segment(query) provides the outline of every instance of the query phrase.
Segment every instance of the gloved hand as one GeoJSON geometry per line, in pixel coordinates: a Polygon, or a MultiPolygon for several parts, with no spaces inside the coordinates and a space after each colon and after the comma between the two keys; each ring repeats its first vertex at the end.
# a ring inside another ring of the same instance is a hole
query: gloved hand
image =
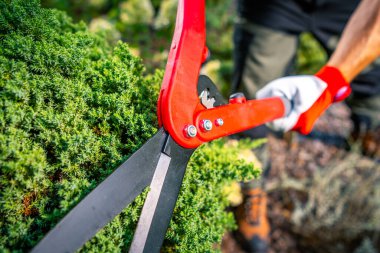
{"type": "Polygon", "coordinates": [[[340,101],[349,96],[351,89],[341,73],[336,67],[325,66],[314,76],[310,75],[298,76],[292,76],[276,79],[257,92],[257,98],[278,97],[282,97],[286,100],[290,101],[290,108],[287,115],[280,119],[273,121],[270,125],[274,130],[285,131],[294,130],[304,134],[310,133],[317,118],[334,102],[340,101]]]}

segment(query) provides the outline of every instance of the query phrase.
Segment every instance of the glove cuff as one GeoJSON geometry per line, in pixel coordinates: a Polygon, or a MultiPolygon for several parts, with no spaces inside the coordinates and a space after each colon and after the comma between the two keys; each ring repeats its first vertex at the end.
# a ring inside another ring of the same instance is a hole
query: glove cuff
{"type": "Polygon", "coordinates": [[[351,89],[349,84],[345,79],[340,70],[334,67],[330,66],[325,66],[317,72],[315,76],[326,82],[328,86],[327,89],[333,99],[331,102],[336,102],[341,101],[348,97],[351,93],[351,89]]]}
{"type": "Polygon", "coordinates": [[[328,85],[321,95],[308,110],[304,112],[299,116],[298,120],[293,129],[303,134],[308,134],[312,129],[314,124],[317,119],[328,107],[331,103],[343,100],[350,94],[351,90],[350,86],[344,78],[341,72],[337,68],[329,66],[324,66],[315,76],[328,85]]]}

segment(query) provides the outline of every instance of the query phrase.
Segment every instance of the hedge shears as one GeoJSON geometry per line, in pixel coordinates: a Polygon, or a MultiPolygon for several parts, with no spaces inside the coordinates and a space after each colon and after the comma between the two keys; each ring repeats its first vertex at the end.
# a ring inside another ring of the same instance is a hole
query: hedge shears
{"type": "Polygon", "coordinates": [[[160,128],[157,133],[90,193],[76,206],[39,242],[32,252],[74,252],[81,247],[137,197],[149,185],[150,190],[146,198],[129,252],[159,252],[175,206],[188,161],[196,148],[202,144],[218,138],[246,130],[284,116],[289,106],[288,102],[278,97],[256,100],[247,100],[242,93],[237,93],[231,96],[228,102],[225,101],[211,80],[206,76],[200,75],[201,66],[206,60],[209,52],[206,46],[205,0],[179,0],[177,14],[176,25],[163,81],[160,92],[157,111],[160,128]]]}

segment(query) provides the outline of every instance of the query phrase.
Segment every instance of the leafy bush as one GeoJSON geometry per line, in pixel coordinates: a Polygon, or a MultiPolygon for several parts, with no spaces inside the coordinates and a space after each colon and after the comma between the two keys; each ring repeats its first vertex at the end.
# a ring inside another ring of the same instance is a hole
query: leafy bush
{"type": "MultiPolygon", "coordinates": [[[[0,115],[0,251],[25,251],[34,246],[59,220],[123,161],[149,138],[157,129],[155,108],[162,72],[158,71],[153,75],[146,76],[141,60],[132,55],[127,45],[120,42],[112,49],[102,35],[90,33],[84,23],[74,24],[66,14],[60,11],[41,8],[38,0],[8,0],[0,2],[0,104],[2,108],[0,115]]],[[[213,245],[219,242],[225,230],[235,226],[232,214],[224,211],[227,204],[222,188],[234,180],[248,179],[258,174],[252,165],[238,159],[239,146],[225,149],[221,140],[202,147],[193,155],[188,168],[163,249],[165,251],[211,251],[218,249],[213,245]]],[[[144,199],[144,193],[83,247],[83,251],[109,252],[124,251],[128,248],[144,199]]]]}
{"type": "Polygon", "coordinates": [[[325,51],[317,40],[309,33],[304,33],[300,35],[300,45],[297,51],[297,58],[296,65],[295,69],[297,74],[314,74],[326,63],[327,59],[327,55],[325,51]]]}

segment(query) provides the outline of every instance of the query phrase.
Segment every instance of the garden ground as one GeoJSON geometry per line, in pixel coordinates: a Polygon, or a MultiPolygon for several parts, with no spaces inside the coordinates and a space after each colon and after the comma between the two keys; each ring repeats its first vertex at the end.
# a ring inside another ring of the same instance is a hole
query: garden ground
{"type": "MultiPolygon", "coordinates": [[[[379,230],[379,201],[376,197],[379,191],[379,180],[380,164],[358,153],[354,144],[348,152],[341,141],[348,136],[352,127],[349,119],[350,111],[343,103],[332,106],[316,124],[313,138],[294,135],[286,140],[270,137],[268,141],[271,163],[271,169],[266,186],[269,198],[268,209],[268,217],[272,228],[270,238],[270,252],[379,252],[380,247],[379,230]]],[[[226,253],[239,252],[244,252],[237,243],[231,233],[226,233],[222,245],[222,251],[226,253]]]]}

